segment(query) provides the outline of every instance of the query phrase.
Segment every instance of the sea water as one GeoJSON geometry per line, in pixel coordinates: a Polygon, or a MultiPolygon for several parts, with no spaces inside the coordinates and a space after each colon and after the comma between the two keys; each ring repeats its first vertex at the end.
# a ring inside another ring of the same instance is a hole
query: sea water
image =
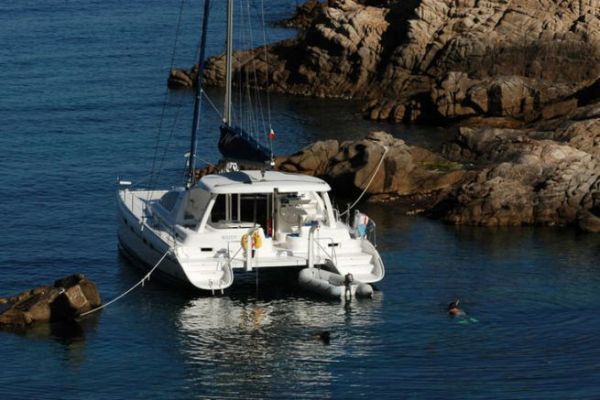
{"type": "MultiPolygon", "coordinates": [[[[153,281],[116,304],[76,325],[41,325],[24,332],[0,331],[0,399],[223,398],[492,398],[600,398],[600,303],[599,238],[570,229],[536,228],[493,229],[454,227],[420,217],[403,216],[391,206],[362,206],[378,222],[378,246],[387,269],[373,300],[347,303],[322,300],[302,292],[293,283],[251,274],[221,297],[184,293],[153,281]],[[448,317],[445,305],[459,297],[469,323],[448,317]],[[323,344],[315,335],[330,330],[331,344],[323,344]]],[[[97,282],[103,298],[109,301],[142,277],[116,250],[116,177],[143,179],[154,168],[163,184],[180,184],[190,129],[191,93],[165,90],[170,66],[192,66],[202,7],[200,0],[172,1],[142,0],[118,1],[23,0],[0,3],[0,124],[0,216],[0,295],[5,297],[78,271],[97,282]]],[[[445,131],[372,124],[362,120],[356,104],[276,95],[271,96],[271,123],[278,135],[274,147],[279,154],[290,153],[317,139],[358,139],[371,129],[385,129],[414,145],[435,146],[445,131]]],[[[268,41],[289,37],[295,33],[271,24],[290,15],[296,4],[293,0],[265,1],[268,41]]],[[[216,162],[217,112],[204,118],[198,154],[203,162],[216,162]]],[[[209,54],[218,54],[223,47],[224,15],[222,2],[215,2],[209,33],[209,54]]],[[[210,89],[209,93],[220,108],[221,89],[210,89]]]]}

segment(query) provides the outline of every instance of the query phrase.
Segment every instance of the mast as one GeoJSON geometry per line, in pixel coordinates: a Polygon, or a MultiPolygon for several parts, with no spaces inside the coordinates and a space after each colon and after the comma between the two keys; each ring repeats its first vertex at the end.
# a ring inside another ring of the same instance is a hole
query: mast
{"type": "Polygon", "coordinates": [[[199,118],[201,105],[202,87],[202,80],[204,68],[207,31],[210,7],[210,0],[205,0],[200,44],[200,49],[198,59],[198,68],[195,86],[195,96],[192,129],[191,141],[188,166],[188,177],[187,188],[191,188],[196,182],[195,173],[197,140],[197,135],[199,128],[199,118]]]}
{"type": "Polygon", "coordinates": [[[261,169],[265,163],[273,164],[272,150],[261,144],[257,138],[250,134],[240,127],[234,127],[232,117],[232,104],[233,56],[233,0],[227,0],[227,26],[226,57],[225,86],[225,98],[223,124],[220,127],[220,136],[218,144],[218,148],[225,160],[234,161],[241,161],[245,164],[261,164],[261,169]]]}
{"type": "Polygon", "coordinates": [[[232,112],[231,108],[232,106],[232,67],[233,45],[233,0],[227,0],[227,30],[226,53],[226,72],[225,81],[226,85],[225,90],[224,121],[225,126],[231,126],[232,120],[231,116],[232,112]]]}

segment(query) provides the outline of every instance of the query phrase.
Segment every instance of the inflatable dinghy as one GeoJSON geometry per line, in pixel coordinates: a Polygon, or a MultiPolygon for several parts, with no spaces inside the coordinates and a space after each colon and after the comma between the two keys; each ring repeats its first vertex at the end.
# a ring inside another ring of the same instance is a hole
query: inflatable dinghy
{"type": "Polygon", "coordinates": [[[348,296],[360,298],[372,298],[373,294],[373,289],[371,285],[361,282],[354,281],[350,273],[345,276],[318,268],[306,268],[300,271],[298,279],[300,286],[307,290],[326,297],[333,298],[344,298],[348,296]]]}

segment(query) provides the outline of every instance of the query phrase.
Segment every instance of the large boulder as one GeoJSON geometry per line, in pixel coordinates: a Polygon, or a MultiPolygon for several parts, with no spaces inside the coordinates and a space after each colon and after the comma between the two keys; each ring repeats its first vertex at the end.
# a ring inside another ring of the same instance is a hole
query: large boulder
{"type": "Polygon", "coordinates": [[[58,280],[51,286],[38,287],[8,298],[0,298],[0,326],[27,326],[33,323],[42,322],[72,320],[83,313],[101,305],[101,299],[95,284],[80,274],[76,274],[58,280]]]}
{"type": "Polygon", "coordinates": [[[277,157],[276,164],[279,170],[287,172],[300,172],[309,175],[316,176],[320,176],[324,175],[330,161],[338,152],[340,146],[338,140],[328,140],[324,141],[318,141],[306,147],[300,151],[289,156],[277,157]]]}
{"type": "Polygon", "coordinates": [[[364,139],[339,143],[334,140],[317,142],[292,155],[278,158],[277,163],[278,169],[290,172],[299,172],[321,177],[328,181],[336,192],[344,197],[354,196],[365,191],[372,201],[386,201],[407,202],[415,206],[408,206],[409,211],[416,211],[434,204],[438,198],[464,177],[465,173],[460,164],[450,162],[442,157],[420,147],[407,145],[404,141],[384,132],[377,131],[369,133],[364,139]]]}

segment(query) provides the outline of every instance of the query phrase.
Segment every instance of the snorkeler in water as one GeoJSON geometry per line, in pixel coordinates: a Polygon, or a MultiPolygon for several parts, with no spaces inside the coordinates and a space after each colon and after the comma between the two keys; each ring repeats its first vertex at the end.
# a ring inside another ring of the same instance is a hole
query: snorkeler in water
{"type": "Polygon", "coordinates": [[[460,307],[459,309],[459,304],[460,300],[456,298],[456,300],[450,303],[449,304],[447,310],[449,315],[454,316],[466,316],[466,314],[460,307]]]}
{"type": "Polygon", "coordinates": [[[459,306],[460,300],[456,298],[456,300],[448,304],[447,313],[452,317],[456,317],[459,324],[466,324],[477,323],[478,319],[467,316],[466,312],[462,310],[459,306]]]}

